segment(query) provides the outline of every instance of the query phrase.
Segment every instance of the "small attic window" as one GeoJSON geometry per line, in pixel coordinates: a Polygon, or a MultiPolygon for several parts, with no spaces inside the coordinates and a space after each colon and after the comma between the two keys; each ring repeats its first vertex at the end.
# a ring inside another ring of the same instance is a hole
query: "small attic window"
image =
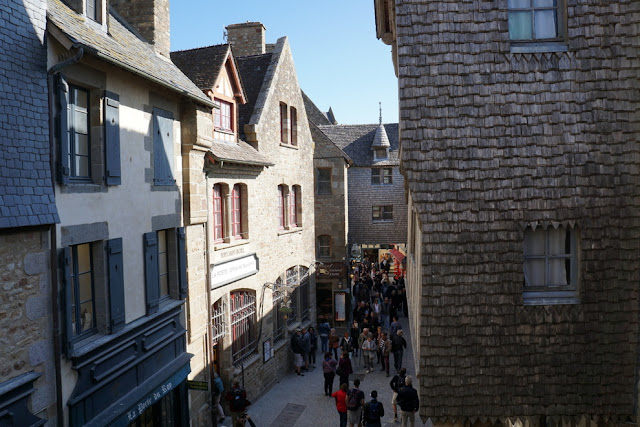
{"type": "Polygon", "coordinates": [[[100,22],[101,4],[102,0],[85,0],[85,15],[90,19],[97,22],[100,22]]]}
{"type": "Polygon", "coordinates": [[[387,149],[385,148],[377,148],[375,149],[374,150],[374,160],[386,160],[388,157],[387,149]]]}

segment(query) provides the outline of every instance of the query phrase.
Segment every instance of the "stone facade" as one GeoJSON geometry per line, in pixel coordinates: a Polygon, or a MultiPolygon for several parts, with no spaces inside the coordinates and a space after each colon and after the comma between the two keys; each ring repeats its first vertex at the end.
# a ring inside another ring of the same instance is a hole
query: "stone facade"
{"type": "Polygon", "coordinates": [[[169,58],[170,46],[170,15],[169,0],[109,0],[109,4],[149,42],[154,46],[158,53],[169,58]]]}
{"type": "Polygon", "coordinates": [[[638,8],[636,2],[608,3],[559,2],[560,40],[537,45],[510,42],[509,13],[505,2],[376,1],[378,37],[395,46],[399,86],[403,172],[406,176],[414,243],[410,244],[408,290],[421,400],[421,416],[439,422],[455,420],[457,425],[478,420],[508,424],[518,418],[524,423],[595,421],[618,424],[637,417],[638,322],[640,230],[638,180],[640,151],[638,147],[639,111],[638,8]],[[527,235],[568,230],[576,237],[571,280],[577,286],[568,299],[557,299],[552,288],[539,300],[528,296],[524,261],[527,235]]]}

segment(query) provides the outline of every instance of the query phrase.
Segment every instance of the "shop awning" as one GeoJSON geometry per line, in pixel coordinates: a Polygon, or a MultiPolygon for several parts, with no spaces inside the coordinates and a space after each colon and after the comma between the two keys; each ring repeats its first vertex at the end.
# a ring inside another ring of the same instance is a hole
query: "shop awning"
{"type": "Polygon", "coordinates": [[[393,257],[397,259],[400,263],[401,262],[404,260],[405,256],[403,253],[396,249],[392,249],[388,252],[391,253],[393,257]]]}

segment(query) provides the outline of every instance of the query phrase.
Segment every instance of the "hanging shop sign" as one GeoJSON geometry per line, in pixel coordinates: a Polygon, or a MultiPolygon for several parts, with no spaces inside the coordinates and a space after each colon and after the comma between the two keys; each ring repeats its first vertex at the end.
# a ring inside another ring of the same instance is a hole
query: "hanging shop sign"
{"type": "Polygon", "coordinates": [[[337,262],[335,263],[331,263],[323,264],[318,267],[316,271],[316,277],[319,279],[339,279],[346,278],[346,273],[347,269],[345,264],[341,262],[337,262]]]}
{"type": "Polygon", "coordinates": [[[255,253],[237,258],[220,263],[214,264],[211,266],[210,277],[211,288],[214,289],[255,274],[259,271],[259,261],[257,255],[255,253]]]}

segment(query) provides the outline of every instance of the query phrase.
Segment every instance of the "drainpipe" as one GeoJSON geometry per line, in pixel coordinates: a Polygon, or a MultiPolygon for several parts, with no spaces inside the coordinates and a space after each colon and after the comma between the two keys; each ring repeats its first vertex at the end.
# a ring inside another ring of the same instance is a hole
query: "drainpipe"
{"type": "MultiPolygon", "coordinates": [[[[218,416],[212,394],[214,385],[214,373],[212,339],[212,309],[211,292],[210,275],[211,255],[209,249],[209,226],[208,218],[204,225],[205,227],[205,278],[206,290],[207,312],[207,337],[206,341],[207,347],[207,354],[209,359],[210,379],[211,389],[208,395],[208,400],[210,401],[211,415],[213,420],[214,426],[218,426],[218,416]]],[[[208,180],[206,172],[202,171],[205,175],[205,188],[206,206],[210,206],[208,187],[208,180]]]]}
{"type": "MultiPolygon", "coordinates": [[[[64,427],[64,409],[62,392],[61,371],[61,336],[60,331],[59,308],[58,300],[59,296],[57,266],[57,226],[54,224],[50,226],[50,234],[51,238],[50,247],[50,264],[52,295],[51,307],[52,309],[52,320],[54,355],[57,419],[57,427],[64,427]]],[[[51,67],[47,73],[47,81],[49,92],[48,102],[49,114],[50,162],[50,167],[52,180],[51,183],[53,192],[55,195],[55,164],[54,160],[55,146],[55,121],[53,116],[55,95],[54,86],[54,74],[67,67],[80,61],[84,53],[83,47],[79,46],[74,56],[51,67]]]]}

